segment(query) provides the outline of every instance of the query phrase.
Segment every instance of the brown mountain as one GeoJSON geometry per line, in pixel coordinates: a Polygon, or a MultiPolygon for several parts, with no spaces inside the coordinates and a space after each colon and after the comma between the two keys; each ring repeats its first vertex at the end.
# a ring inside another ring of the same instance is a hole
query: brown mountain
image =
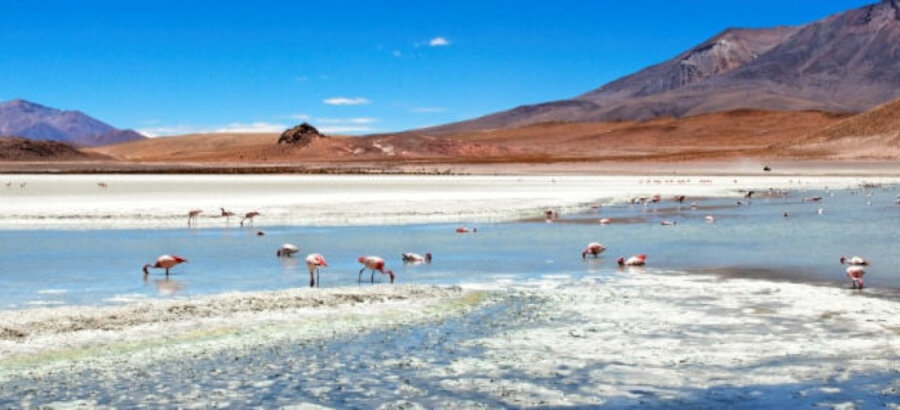
{"type": "Polygon", "coordinates": [[[831,125],[812,132],[795,142],[787,144],[778,144],[778,148],[793,150],[800,156],[822,156],[836,158],[852,158],[895,159],[900,157],[900,100],[895,100],[868,111],[843,120],[831,125]]]}
{"type": "Polygon", "coordinates": [[[665,116],[680,117],[739,109],[790,111],[819,110],[833,112],[860,112],[900,96],[900,0],[885,0],[879,3],[828,17],[803,26],[762,29],[729,29],[670,60],[607,84],[597,89],[571,99],[524,106],[467,121],[414,131],[418,134],[437,135],[526,125],[550,121],[580,122],[620,120],[643,120],[665,116]]]}

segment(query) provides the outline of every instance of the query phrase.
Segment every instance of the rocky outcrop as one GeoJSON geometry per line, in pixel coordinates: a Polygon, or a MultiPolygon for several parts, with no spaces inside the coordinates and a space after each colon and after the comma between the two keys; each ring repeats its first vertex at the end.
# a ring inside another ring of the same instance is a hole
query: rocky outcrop
{"type": "Polygon", "coordinates": [[[288,144],[299,147],[306,147],[314,140],[320,138],[327,138],[326,136],[320,133],[316,128],[305,122],[301,124],[285,131],[281,135],[278,141],[278,144],[288,144]]]}

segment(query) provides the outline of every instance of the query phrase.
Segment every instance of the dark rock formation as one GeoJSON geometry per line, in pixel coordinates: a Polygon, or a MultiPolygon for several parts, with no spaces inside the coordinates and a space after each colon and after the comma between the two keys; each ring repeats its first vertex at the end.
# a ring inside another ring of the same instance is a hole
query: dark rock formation
{"type": "Polygon", "coordinates": [[[24,138],[10,137],[0,137],[0,161],[29,161],[52,160],[66,160],[85,159],[89,156],[69,145],[61,142],[32,140],[24,138]]]}
{"type": "Polygon", "coordinates": [[[283,132],[278,141],[278,144],[289,144],[300,147],[307,147],[314,139],[321,138],[326,138],[326,136],[319,133],[317,129],[309,124],[305,122],[283,132]]]}

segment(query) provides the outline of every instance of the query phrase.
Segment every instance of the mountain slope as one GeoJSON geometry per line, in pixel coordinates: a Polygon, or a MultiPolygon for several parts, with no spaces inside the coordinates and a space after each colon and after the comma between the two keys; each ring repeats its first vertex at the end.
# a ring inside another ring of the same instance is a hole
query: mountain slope
{"type": "Polygon", "coordinates": [[[147,138],[131,130],[120,130],[77,111],[63,111],[18,99],[0,104],[0,135],[6,135],[41,140],[61,141],[81,146],[89,146],[102,145],[147,138]]]}
{"type": "Polygon", "coordinates": [[[794,143],[788,144],[781,144],[779,148],[791,149],[806,154],[820,154],[832,157],[843,158],[888,158],[895,159],[900,157],[900,99],[899,99],[846,119],[808,134],[794,143]]]}
{"type": "Polygon", "coordinates": [[[597,89],[571,99],[519,107],[467,121],[413,131],[417,134],[436,135],[520,126],[549,121],[584,122],[588,121],[641,120],[667,116],[680,117],[739,109],[790,111],[819,110],[833,112],[859,112],[900,96],[900,0],[885,0],[880,3],[834,15],[800,27],[779,27],[767,29],[729,29],[672,59],[607,84],[597,89]]]}

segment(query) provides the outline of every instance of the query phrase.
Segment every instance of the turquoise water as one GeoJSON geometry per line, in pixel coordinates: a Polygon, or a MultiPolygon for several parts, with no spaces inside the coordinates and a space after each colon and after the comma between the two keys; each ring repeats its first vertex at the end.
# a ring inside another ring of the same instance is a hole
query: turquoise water
{"type": "Polygon", "coordinates": [[[648,269],[699,271],[790,280],[843,282],[843,269],[838,262],[840,255],[862,255],[873,262],[865,279],[869,288],[900,288],[900,256],[895,245],[900,242],[900,205],[895,204],[896,187],[880,187],[867,190],[853,190],[789,192],[786,196],[759,197],[742,206],[734,199],[689,199],[682,205],[667,200],[657,204],[608,206],[585,213],[565,215],[553,223],[545,223],[538,214],[535,220],[506,223],[477,224],[477,234],[455,234],[456,224],[320,227],[289,226],[265,227],[266,236],[256,236],[256,229],[242,229],[236,226],[199,229],[139,230],[0,230],[0,308],[17,309],[44,305],[99,305],[120,303],[145,298],[203,295],[231,291],[266,290],[308,286],[308,275],[302,258],[311,251],[323,254],[330,264],[321,272],[322,287],[357,286],[358,255],[379,255],[387,259],[387,267],[396,271],[398,283],[449,284],[567,275],[573,277],[609,274],[616,271],[615,257],[648,253],[648,269]],[[157,270],[144,282],[140,268],[164,253],[181,255],[191,262],[175,267],[168,279],[157,270]],[[400,252],[434,253],[433,264],[402,265],[400,252]],[[580,251],[591,241],[602,242],[608,249],[601,259],[581,260],[580,251]],[[296,243],[302,249],[295,259],[275,258],[275,249],[284,242],[296,243]],[[822,202],[803,202],[803,197],[822,196],[822,202]],[[597,223],[603,217],[614,219],[610,226],[597,223]],[[676,226],[660,226],[660,220],[676,221],[676,226]],[[705,215],[714,215],[716,223],[704,222],[705,215]],[[699,205],[693,211],[688,203],[699,205]]]}

